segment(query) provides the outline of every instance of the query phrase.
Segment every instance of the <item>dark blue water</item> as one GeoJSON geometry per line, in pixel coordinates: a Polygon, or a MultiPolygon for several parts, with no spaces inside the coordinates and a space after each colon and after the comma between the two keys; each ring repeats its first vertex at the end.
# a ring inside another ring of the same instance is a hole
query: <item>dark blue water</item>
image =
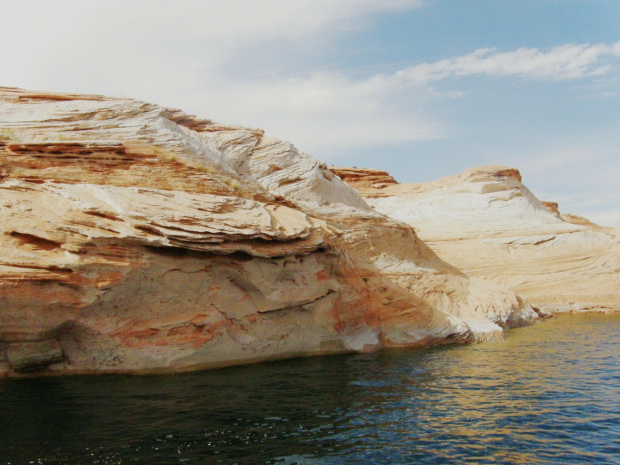
{"type": "Polygon", "coordinates": [[[452,464],[475,463],[525,464],[620,464],[620,315],[565,315],[531,327],[513,330],[503,342],[418,350],[393,350],[380,353],[295,360],[182,375],[137,377],[119,376],[56,378],[0,381],[0,464],[219,464],[274,464],[452,464]]]}

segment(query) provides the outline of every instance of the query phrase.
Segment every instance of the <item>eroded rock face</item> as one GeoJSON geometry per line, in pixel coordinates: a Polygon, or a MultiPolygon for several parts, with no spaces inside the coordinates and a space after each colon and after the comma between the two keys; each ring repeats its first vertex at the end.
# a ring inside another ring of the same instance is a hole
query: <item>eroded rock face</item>
{"type": "Polygon", "coordinates": [[[260,130],[224,125],[138,101],[91,96],[39,93],[0,87],[0,373],[9,376],[25,373],[160,372],[205,368],[294,356],[372,350],[386,347],[486,340],[501,337],[503,328],[526,324],[538,316],[529,304],[504,288],[470,277],[439,259],[415,234],[411,227],[376,212],[354,191],[318,161],[287,143],[266,137],[260,130]]]}
{"type": "MultiPolygon", "coordinates": [[[[556,203],[539,201],[521,182],[521,176],[517,169],[500,166],[488,166],[469,170],[459,175],[428,183],[380,185],[364,183],[365,170],[359,170],[355,178],[345,171],[345,178],[378,212],[382,212],[413,226],[420,237],[441,257],[466,273],[508,287],[529,300],[534,305],[549,311],[601,309],[620,310],[620,242],[617,234],[609,228],[603,228],[575,215],[561,214],[556,203]]],[[[333,168],[334,173],[340,175],[342,168],[333,168]]],[[[370,178],[374,178],[374,171],[370,171],[370,178]]]]}

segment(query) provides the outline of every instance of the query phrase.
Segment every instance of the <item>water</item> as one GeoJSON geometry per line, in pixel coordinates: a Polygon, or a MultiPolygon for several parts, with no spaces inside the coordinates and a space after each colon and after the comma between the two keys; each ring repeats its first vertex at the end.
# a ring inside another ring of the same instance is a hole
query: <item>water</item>
{"type": "Polygon", "coordinates": [[[137,377],[119,376],[56,378],[0,381],[0,464],[262,464],[448,464],[479,463],[522,464],[620,464],[620,315],[565,315],[532,327],[512,330],[504,342],[415,350],[394,350],[370,354],[303,359],[182,375],[137,377]]]}

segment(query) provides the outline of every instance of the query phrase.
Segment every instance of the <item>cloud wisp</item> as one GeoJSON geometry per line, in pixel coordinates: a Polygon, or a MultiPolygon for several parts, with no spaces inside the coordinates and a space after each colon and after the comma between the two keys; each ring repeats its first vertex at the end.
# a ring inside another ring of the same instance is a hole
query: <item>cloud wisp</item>
{"type": "Polygon", "coordinates": [[[203,98],[221,111],[226,118],[234,118],[234,109],[226,106],[226,102],[235,101],[243,102],[244,117],[276,129],[279,134],[289,137],[319,154],[328,149],[407,142],[449,137],[452,128],[437,121],[437,117],[428,110],[420,110],[424,101],[439,98],[460,98],[463,94],[458,91],[438,91],[433,86],[436,82],[457,77],[481,75],[496,78],[514,77],[527,80],[550,81],[582,80],[613,72],[620,57],[620,42],[613,44],[567,44],[545,50],[522,48],[513,51],[499,52],[494,49],[480,49],[466,55],[408,67],[390,74],[378,73],[365,79],[354,79],[343,73],[315,73],[306,77],[281,77],[260,81],[230,81],[217,86],[217,92],[204,91],[203,98]]]}
{"type": "Polygon", "coordinates": [[[559,81],[579,79],[601,75],[610,72],[613,65],[609,62],[620,57],[620,41],[613,44],[567,44],[540,51],[538,48],[522,48],[507,52],[498,52],[493,48],[479,49],[467,55],[442,60],[432,63],[424,63],[398,71],[394,74],[394,78],[420,85],[425,85],[452,77],[482,75],[497,77],[514,77],[544,81],[559,81]]]}

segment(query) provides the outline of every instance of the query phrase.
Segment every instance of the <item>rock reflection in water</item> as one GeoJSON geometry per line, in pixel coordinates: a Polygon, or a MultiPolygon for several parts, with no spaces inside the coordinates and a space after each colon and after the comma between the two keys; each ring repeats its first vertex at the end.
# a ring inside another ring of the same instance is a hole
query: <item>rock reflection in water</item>
{"type": "Polygon", "coordinates": [[[395,350],[371,354],[304,359],[173,376],[126,377],[116,376],[15,380],[0,382],[1,414],[0,463],[90,464],[101,463],[304,463],[313,464],[366,463],[496,463],[519,464],[556,463],[619,463],[620,445],[620,315],[571,315],[510,332],[507,341],[470,346],[446,347],[424,350],[395,350]]]}

